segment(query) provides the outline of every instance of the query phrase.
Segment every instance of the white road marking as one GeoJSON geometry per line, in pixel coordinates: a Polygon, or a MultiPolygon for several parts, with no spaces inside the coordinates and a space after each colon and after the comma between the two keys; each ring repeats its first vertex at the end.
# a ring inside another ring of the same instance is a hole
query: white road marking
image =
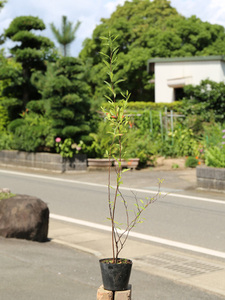
{"type": "MultiPolygon", "coordinates": [[[[90,186],[105,188],[107,188],[107,185],[100,184],[87,182],[80,181],[67,179],[53,177],[41,175],[26,173],[11,171],[4,170],[0,170],[0,173],[4,173],[9,174],[22,176],[42,179],[55,181],[62,182],[80,184],[90,186]]],[[[221,200],[205,198],[206,197],[199,197],[186,195],[171,193],[161,192],[161,195],[165,195],[168,197],[174,197],[178,198],[189,199],[198,201],[202,201],[212,203],[225,205],[225,201],[221,200]]],[[[120,187],[120,190],[129,191],[139,192],[147,194],[151,194],[156,195],[157,191],[142,189],[138,188],[120,187]]]]}
{"type": "MultiPolygon", "coordinates": [[[[130,232],[130,236],[143,240],[162,244],[196,252],[213,256],[221,258],[225,258],[225,252],[216,251],[211,249],[200,247],[193,245],[187,244],[165,239],[139,233],[134,232],[130,232]]],[[[107,188],[107,186],[105,185],[94,183],[85,182],[74,180],[53,177],[41,175],[26,173],[12,171],[0,170],[0,174],[1,173],[9,174],[42,179],[56,181],[79,184],[96,187],[107,188]]],[[[88,227],[102,230],[107,231],[111,231],[111,227],[95,223],[90,222],[57,215],[53,214],[49,214],[51,218],[84,226],[88,227]]],[[[161,192],[162,195],[166,195],[169,197],[176,197],[195,200],[221,204],[225,205],[225,201],[219,200],[200,197],[191,196],[179,194],[169,194],[161,192]]],[[[156,194],[156,191],[152,191],[143,189],[138,189],[125,187],[121,187],[121,189],[129,191],[141,192],[146,193],[156,194]]]]}
{"type": "MultiPolygon", "coordinates": [[[[157,243],[181,249],[212,256],[219,258],[225,258],[225,252],[218,251],[193,245],[174,241],[144,234],[139,233],[135,232],[130,232],[128,236],[133,237],[144,241],[148,241],[157,243]]],[[[87,221],[72,218],[58,215],[54,214],[50,214],[50,218],[62,221],[80,225],[92,228],[110,232],[111,231],[111,227],[87,221]]]]}

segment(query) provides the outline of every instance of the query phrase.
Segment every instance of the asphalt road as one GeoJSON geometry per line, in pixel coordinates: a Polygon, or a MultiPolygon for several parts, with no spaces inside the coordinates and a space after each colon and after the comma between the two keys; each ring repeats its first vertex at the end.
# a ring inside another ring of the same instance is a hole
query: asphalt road
{"type": "MultiPolygon", "coordinates": [[[[97,291],[101,281],[100,274],[100,268],[97,259],[92,255],[53,243],[36,243],[23,240],[9,239],[4,240],[0,238],[0,283],[0,299],[3,300],[60,300],[64,299],[69,300],[95,300],[97,291]]],[[[130,281],[133,283],[132,294],[132,299],[141,300],[154,300],[158,299],[169,300],[222,300],[224,297],[191,286],[179,283],[157,276],[133,269],[130,281]]]]}
{"type": "MultiPolygon", "coordinates": [[[[135,228],[135,232],[140,232],[144,234],[179,242],[207,248],[214,250],[225,252],[225,203],[223,194],[217,195],[215,200],[209,193],[193,195],[193,191],[190,191],[191,196],[187,196],[187,190],[183,194],[181,190],[177,193],[169,194],[156,201],[144,215],[146,219],[144,223],[135,228]]],[[[105,218],[108,216],[107,197],[107,190],[105,186],[102,186],[102,182],[96,183],[88,183],[80,180],[76,182],[76,177],[68,177],[47,175],[26,174],[0,171],[0,178],[1,186],[10,188],[12,192],[16,193],[33,195],[39,197],[48,204],[51,213],[64,216],[88,221],[104,225],[108,225],[105,218]]],[[[135,192],[138,198],[144,199],[146,196],[155,195],[155,192],[151,193],[148,189],[143,189],[135,192]]],[[[129,189],[123,191],[131,209],[133,206],[134,196],[129,189]]],[[[122,205],[118,211],[118,221],[124,214],[122,205]]],[[[151,189],[157,186],[157,180],[151,184],[151,189]]]]}
{"type": "MultiPolygon", "coordinates": [[[[78,251],[73,248],[58,245],[52,242],[42,244],[19,240],[0,238],[0,299],[8,300],[21,299],[69,299],[95,299],[97,289],[101,281],[100,276],[98,262],[93,255],[78,251]]],[[[208,248],[224,252],[224,194],[198,191],[187,180],[180,180],[180,176],[172,172],[154,173],[148,172],[138,173],[132,172],[127,174],[127,182],[123,185],[129,188],[123,190],[131,206],[133,202],[133,195],[129,190],[136,187],[137,196],[143,198],[150,195],[154,195],[157,188],[157,177],[164,176],[167,181],[163,186],[163,190],[171,193],[155,202],[147,213],[145,222],[135,229],[136,232],[141,232],[149,235],[175,241],[208,248]]],[[[74,175],[25,173],[4,170],[0,170],[0,187],[8,187],[15,193],[34,195],[48,203],[51,213],[60,216],[69,217],[99,224],[106,225],[105,218],[108,212],[106,197],[107,197],[107,189],[103,185],[107,183],[106,173],[78,173],[74,175]]],[[[133,269],[131,281],[133,285],[133,299],[147,300],[152,299],[180,300],[201,299],[218,300],[224,297],[202,290],[195,281],[195,287],[169,278],[159,276],[154,272],[143,270],[148,264],[147,258],[143,255],[144,263],[142,268],[137,267],[133,269]]],[[[222,270],[211,274],[215,281],[223,283],[223,278],[218,274],[224,274],[222,270]]],[[[63,231],[62,225],[70,227],[72,231],[76,232],[69,223],[63,222],[59,227],[63,231]]],[[[209,260],[210,262],[222,266],[223,260],[209,260]]],[[[187,258],[184,251],[179,258],[183,260],[187,258]]],[[[168,257],[168,249],[172,249],[165,246],[165,251],[168,257]]],[[[195,263],[199,263],[204,260],[198,260],[199,252],[195,263]]],[[[94,228],[89,228],[88,233],[93,232],[94,228]]],[[[190,282],[196,279],[191,277],[190,282]]],[[[188,176],[184,172],[183,177],[188,176]]],[[[177,254],[173,251],[173,256],[177,254]]]]}

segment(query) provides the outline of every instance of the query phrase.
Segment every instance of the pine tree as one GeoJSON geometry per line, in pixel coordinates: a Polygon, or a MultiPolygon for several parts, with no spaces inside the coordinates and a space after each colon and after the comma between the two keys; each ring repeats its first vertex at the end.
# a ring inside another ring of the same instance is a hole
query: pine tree
{"type": "Polygon", "coordinates": [[[53,50],[54,44],[46,37],[35,35],[34,30],[44,30],[45,26],[42,20],[37,17],[27,16],[22,16],[14,19],[11,23],[8,29],[5,30],[5,37],[10,39],[14,42],[21,42],[9,50],[15,59],[22,67],[7,65],[0,69],[0,80],[9,80],[9,83],[3,91],[3,95],[8,98],[2,103],[8,110],[10,119],[13,120],[19,117],[20,113],[25,110],[27,104],[30,100],[39,99],[40,95],[35,87],[31,83],[30,81],[32,73],[38,70],[45,70],[46,68],[45,61],[53,58],[53,50]]]}
{"type": "Polygon", "coordinates": [[[62,46],[63,50],[63,55],[64,57],[68,56],[69,49],[69,45],[75,40],[76,36],[75,37],[76,32],[79,27],[81,23],[80,21],[77,21],[76,25],[73,28],[73,23],[68,21],[66,16],[62,16],[62,23],[61,32],[59,28],[58,30],[53,23],[50,24],[51,28],[52,31],[59,44],[62,46]]]}
{"type": "Polygon", "coordinates": [[[90,92],[89,87],[83,79],[84,70],[80,60],[72,57],[63,57],[55,63],[48,63],[47,70],[45,74],[41,72],[36,72],[32,77],[32,81],[40,91],[42,95],[42,99],[38,101],[31,101],[28,106],[30,110],[41,113],[52,120],[52,127],[56,136],[63,138],[61,139],[71,138],[78,143],[80,140],[87,141],[90,130],[90,92]]]}

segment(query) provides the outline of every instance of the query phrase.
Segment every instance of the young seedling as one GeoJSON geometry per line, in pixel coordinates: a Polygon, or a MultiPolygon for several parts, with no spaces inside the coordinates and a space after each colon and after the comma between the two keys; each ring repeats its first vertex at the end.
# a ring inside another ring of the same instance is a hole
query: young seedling
{"type": "Polygon", "coordinates": [[[104,41],[104,44],[107,48],[107,53],[100,52],[103,58],[103,61],[106,66],[109,79],[105,83],[110,92],[110,96],[105,95],[108,101],[108,105],[107,108],[101,108],[105,116],[105,120],[109,123],[111,130],[107,133],[111,135],[111,141],[107,153],[109,161],[113,158],[117,161],[118,165],[115,170],[116,174],[116,184],[114,188],[111,183],[111,164],[109,164],[108,181],[108,197],[109,217],[107,218],[111,223],[112,255],[113,253],[112,263],[118,263],[118,257],[128,238],[130,231],[138,224],[143,223],[144,219],[141,217],[143,212],[154,202],[160,197],[160,185],[163,181],[159,181],[159,189],[157,193],[154,197],[142,199],[138,199],[136,195],[133,192],[134,198],[134,208],[130,211],[128,204],[120,188],[123,182],[122,179],[123,172],[129,171],[126,169],[122,169],[121,164],[121,160],[125,154],[122,141],[126,136],[127,130],[129,126],[129,117],[125,113],[130,95],[128,91],[122,93],[118,96],[116,92],[116,88],[119,83],[125,81],[122,79],[115,79],[115,73],[117,66],[117,55],[119,48],[114,46],[115,42],[117,38],[110,34],[109,36],[100,38],[104,41]],[[125,223],[116,222],[116,208],[120,199],[122,201],[125,212],[125,223]],[[126,228],[121,229],[122,226],[126,228]]]}

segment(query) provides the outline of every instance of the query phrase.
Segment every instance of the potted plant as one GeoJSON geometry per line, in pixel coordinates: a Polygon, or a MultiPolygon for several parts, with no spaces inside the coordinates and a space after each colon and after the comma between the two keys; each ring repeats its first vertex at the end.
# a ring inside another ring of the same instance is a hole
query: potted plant
{"type": "Polygon", "coordinates": [[[90,136],[92,137],[93,141],[91,145],[88,148],[89,153],[94,153],[95,158],[88,158],[88,165],[89,169],[107,169],[113,162],[113,160],[109,161],[107,157],[105,157],[105,152],[106,144],[108,144],[108,141],[109,137],[106,138],[106,134],[104,133],[108,130],[106,130],[105,126],[103,127],[101,123],[98,129],[98,133],[91,133],[90,136]]]}
{"type": "Polygon", "coordinates": [[[102,108],[106,120],[109,124],[111,129],[108,133],[111,137],[107,152],[108,159],[110,162],[113,157],[117,163],[117,165],[113,170],[110,163],[108,169],[108,200],[109,216],[107,219],[111,222],[112,257],[99,260],[102,273],[103,285],[106,290],[116,291],[121,290],[126,290],[128,286],[130,274],[132,266],[132,261],[128,259],[119,257],[122,249],[123,249],[128,237],[130,231],[138,224],[143,222],[141,215],[151,204],[157,200],[160,194],[159,190],[154,197],[144,199],[146,200],[138,199],[134,194],[134,208],[132,211],[132,217],[131,217],[127,202],[120,189],[122,182],[122,174],[130,169],[122,169],[121,161],[125,155],[122,145],[127,132],[129,117],[124,115],[130,95],[128,91],[120,94],[119,99],[116,92],[118,84],[125,80],[119,79],[115,79],[115,75],[118,47],[114,47],[116,38],[110,34],[108,37],[102,37],[102,38],[107,49],[105,53],[99,52],[104,57],[103,60],[107,68],[107,73],[109,77],[109,80],[105,82],[110,92],[110,96],[106,95],[109,104],[106,108],[102,108]],[[121,224],[117,219],[116,211],[118,204],[121,200],[125,213],[125,223],[121,224]],[[111,175],[112,170],[116,172],[116,180],[114,188],[113,185],[111,175]],[[126,227],[122,230],[120,226],[126,227]]]}
{"type": "MultiPolygon", "coordinates": [[[[127,159],[121,159],[121,167],[129,168],[130,169],[134,169],[138,167],[139,161],[141,159],[137,158],[131,158],[127,159]]],[[[116,160],[115,162],[115,166],[118,166],[118,162],[116,160]]]]}

